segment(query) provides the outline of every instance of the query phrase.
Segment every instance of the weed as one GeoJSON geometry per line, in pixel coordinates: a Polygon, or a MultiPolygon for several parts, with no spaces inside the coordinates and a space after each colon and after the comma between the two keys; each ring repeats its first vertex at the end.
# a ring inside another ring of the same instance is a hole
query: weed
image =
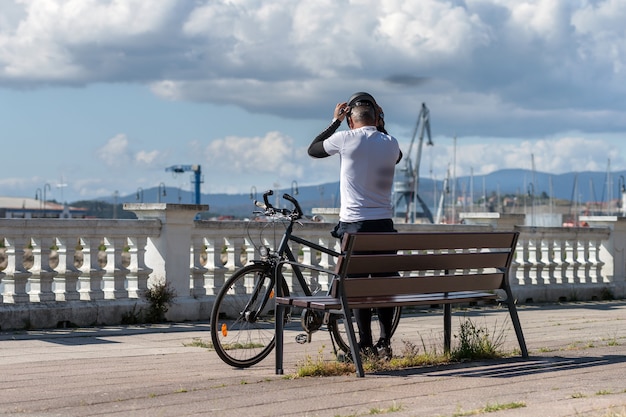
{"type": "Polygon", "coordinates": [[[603,300],[613,300],[616,298],[615,297],[611,288],[607,287],[603,287],[600,294],[600,299],[603,300]]]}
{"type": "Polygon", "coordinates": [[[394,402],[393,405],[385,409],[378,408],[374,408],[370,409],[368,414],[370,415],[374,415],[383,414],[401,411],[403,408],[402,406],[398,405],[394,402]]]}
{"type": "Polygon", "coordinates": [[[309,354],[303,363],[299,364],[296,372],[295,377],[318,376],[335,376],[349,374],[355,372],[355,368],[352,363],[335,361],[325,361],[323,357],[323,351],[324,347],[322,346],[318,352],[318,356],[314,360],[309,354]]]}
{"type": "Polygon", "coordinates": [[[135,302],[132,309],[122,314],[121,320],[121,324],[128,325],[138,324],[143,322],[142,316],[143,314],[143,308],[137,308],[137,304],[135,302]]]}
{"type": "Polygon", "coordinates": [[[510,403],[501,404],[497,403],[493,404],[488,404],[483,408],[467,411],[458,411],[451,416],[455,417],[461,417],[480,414],[489,413],[495,412],[503,410],[514,409],[526,407],[526,404],[523,402],[512,402],[510,403]]]}
{"type": "MultiPolygon", "coordinates": [[[[403,349],[400,356],[395,356],[390,360],[364,358],[363,363],[364,370],[370,372],[396,370],[419,366],[437,365],[461,361],[499,358],[506,355],[500,350],[504,342],[503,331],[495,332],[496,337],[489,333],[486,329],[478,327],[468,319],[461,324],[460,334],[454,337],[459,338],[459,346],[455,348],[448,354],[438,352],[435,347],[427,347],[423,337],[421,337],[421,348],[414,343],[403,340],[403,349]]],[[[304,362],[298,364],[296,374],[291,377],[321,376],[333,376],[350,374],[355,372],[355,366],[351,363],[325,360],[323,356],[323,346],[315,359],[308,355],[304,362]]]]}
{"type": "Polygon", "coordinates": [[[498,358],[503,356],[500,349],[504,343],[504,333],[502,328],[499,332],[494,331],[494,335],[490,334],[487,329],[478,327],[468,318],[460,326],[459,336],[455,335],[459,342],[458,346],[450,352],[450,356],[451,360],[460,361],[498,358]]]}
{"type": "Polygon", "coordinates": [[[169,310],[169,306],[174,303],[174,300],[176,296],[176,292],[171,286],[169,282],[160,281],[160,282],[155,283],[149,288],[145,292],[143,296],[144,298],[149,304],[148,310],[145,315],[146,322],[157,323],[165,321],[165,313],[169,310]]]}
{"type": "Polygon", "coordinates": [[[193,338],[191,342],[187,343],[183,343],[183,346],[188,347],[199,347],[213,350],[214,348],[212,342],[206,342],[204,341],[200,338],[193,338]]]}
{"type": "Polygon", "coordinates": [[[619,344],[618,337],[615,335],[613,336],[607,340],[607,346],[619,346],[619,344]]]}

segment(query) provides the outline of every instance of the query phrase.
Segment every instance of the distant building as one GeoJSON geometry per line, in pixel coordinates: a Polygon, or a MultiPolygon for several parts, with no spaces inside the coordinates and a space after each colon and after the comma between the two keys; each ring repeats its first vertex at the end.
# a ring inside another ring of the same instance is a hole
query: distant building
{"type": "Polygon", "coordinates": [[[0,197],[0,218],[86,218],[87,209],[68,206],[49,201],[45,202],[37,199],[16,197],[0,197]]]}

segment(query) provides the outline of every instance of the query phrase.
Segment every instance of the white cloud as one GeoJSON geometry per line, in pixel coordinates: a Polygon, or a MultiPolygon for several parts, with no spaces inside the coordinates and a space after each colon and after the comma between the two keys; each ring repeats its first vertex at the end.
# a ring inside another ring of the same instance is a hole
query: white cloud
{"type": "Polygon", "coordinates": [[[280,176],[292,173],[299,175],[300,169],[293,159],[293,139],[278,132],[268,132],[265,136],[248,138],[240,137],[228,137],[212,141],[206,148],[205,155],[213,169],[228,169],[235,175],[248,174],[264,174],[271,173],[280,176]]]}
{"type": "Polygon", "coordinates": [[[107,140],[106,144],[99,149],[98,156],[105,164],[111,167],[121,167],[129,164],[132,159],[129,150],[129,140],[125,134],[119,134],[107,140]]]}
{"type": "Polygon", "coordinates": [[[155,150],[151,151],[140,151],[136,153],[135,157],[135,161],[143,164],[150,165],[154,164],[154,162],[158,160],[161,154],[159,151],[155,150]]]}
{"type": "Polygon", "coordinates": [[[107,166],[111,167],[129,169],[134,162],[145,166],[154,166],[162,163],[164,153],[157,150],[145,151],[147,150],[132,151],[130,141],[126,134],[118,134],[108,140],[105,145],[98,150],[98,156],[107,166]]]}
{"type": "Polygon", "coordinates": [[[12,7],[0,11],[0,85],[46,85],[50,83],[79,84],[102,81],[144,82],[155,94],[168,99],[232,104],[253,111],[285,117],[321,118],[324,104],[366,88],[385,99],[387,115],[403,124],[412,124],[413,112],[421,101],[443,104],[436,111],[446,134],[506,135],[505,125],[510,126],[510,136],[534,132],[535,136],[573,129],[594,130],[606,125],[608,130],[626,130],[626,115],[623,108],[612,103],[623,103],[626,79],[623,69],[626,52],[626,36],[621,23],[626,16],[625,7],[621,1],[572,2],[568,0],[529,0],[517,2],[502,0],[424,0],[416,3],[397,0],[364,0],[347,2],[279,0],[268,2],[201,0],[192,2],[129,0],[104,2],[96,0],[36,0],[10,3],[12,7]],[[392,75],[429,76],[432,81],[413,89],[383,82],[392,75]],[[596,113],[610,106],[621,110],[614,114],[596,113]],[[469,113],[464,102],[469,98],[474,111],[469,113]],[[573,116],[573,108],[584,117],[573,116]],[[458,119],[458,113],[472,116],[458,119]]]}

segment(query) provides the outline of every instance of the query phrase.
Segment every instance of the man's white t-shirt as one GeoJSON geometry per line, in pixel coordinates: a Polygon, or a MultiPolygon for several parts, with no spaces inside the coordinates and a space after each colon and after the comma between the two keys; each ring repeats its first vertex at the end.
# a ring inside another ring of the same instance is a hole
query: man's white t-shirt
{"type": "Polygon", "coordinates": [[[374,125],[350,130],[336,132],[323,142],[324,149],[329,155],[340,154],[340,193],[341,197],[340,222],[352,222],[392,218],[393,214],[392,193],[395,166],[400,154],[400,150],[397,140],[391,136],[378,131],[374,125]]]}

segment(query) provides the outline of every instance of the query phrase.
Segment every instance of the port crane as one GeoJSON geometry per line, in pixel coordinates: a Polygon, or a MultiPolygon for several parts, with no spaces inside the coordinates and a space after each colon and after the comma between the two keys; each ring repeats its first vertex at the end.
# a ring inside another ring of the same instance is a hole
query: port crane
{"type": "Polygon", "coordinates": [[[422,105],[412,137],[408,151],[404,160],[404,166],[397,169],[396,173],[395,190],[395,200],[396,214],[400,203],[403,202],[406,208],[405,215],[405,221],[408,223],[415,223],[418,216],[427,218],[433,224],[433,216],[427,206],[419,195],[419,172],[421,156],[424,139],[424,133],[427,133],[427,145],[432,146],[429,112],[429,110],[424,102],[422,105]],[[411,156],[418,131],[419,131],[415,162],[412,161],[411,156]],[[417,205],[420,205],[422,213],[417,213],[417,205]]]}
{"type": "Polygon", "coordinates": [[[201,165],[176,165],[168,167],[164,170],[170,171],[176,174],[187,172],[193,172],[194,176],[193,183],[194,181],[195,200],[195,204],[201,204],[201,198],[200,185],[203,181],[201,173],[201,165]]]}

